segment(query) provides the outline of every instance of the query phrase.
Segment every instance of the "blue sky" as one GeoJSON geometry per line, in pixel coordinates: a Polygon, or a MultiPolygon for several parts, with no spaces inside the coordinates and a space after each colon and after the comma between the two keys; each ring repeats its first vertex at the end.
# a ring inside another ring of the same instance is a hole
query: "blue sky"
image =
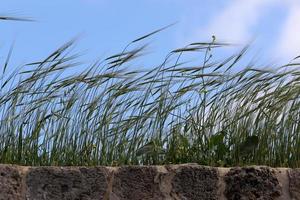
{"type": "Polygon", "coordinates": [[[234,42],[240,47],[252,41],[252,56],[265,62],[276,63],[286,62],[300,54],[300,0],[294,0],[187,0],[80,0],[53,0],[49,1],[33,0],[22,1],[18,0],[1,1],[0,15],[9,15],[33,18],[36,22],[29,23],[17,22],[0,22],[0,44],[1,60],[6,56],[4,53],[14,41],[14,59],[20,65],[42,58],[61,45],[75,36],[80,35],[80,39],[77,44],[77,50],[84,53],[83,59],[88,60],[105,57],[118,52],[130,41],[154,30],[174,22],[178,22],[176,25],[150,39],[150,45],[149,49],[156,64],[160,63],[162,58],[172,49],[182,47],[190,42],[209,41],[212,35],[216,36],[218,41],[234,42]]]}

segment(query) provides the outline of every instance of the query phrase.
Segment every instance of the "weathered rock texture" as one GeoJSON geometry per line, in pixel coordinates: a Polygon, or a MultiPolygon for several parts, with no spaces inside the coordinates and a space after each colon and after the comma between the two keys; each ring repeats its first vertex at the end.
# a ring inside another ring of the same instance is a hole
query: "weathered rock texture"
{"type": "Polygon", "coordinates": [[[0,199],[3,200],[17,200],[24,199],[23,186],[22,182],[23,180],[21,173],[16,167],[8,166],[1,166],[0,169],[0,199]]]}
{"type": "Polygon", "coordinates": [[[136,200],[141,199],[164,199],[163,195],[159,188],[159,182],[155,181],[156,177],[159,175],[157,169],[154,167],[140,167],[134,166],[132,167],[123,167],[119,168],[119,170],[115,172],[113,179],[112,186],[112,193],[115,199],[125,200],[126,199],[136,200]]]}
{"type": "Polygon", "coordinates": [[[174,173],[174,177],[172,181],[173,190],[172,191],[179,196],[179,199],[185,199],[196,200],[200,199],[207,200],[218,200],[218,173],[217,169],[213,168],[198,166],[182,166],[172,171],[174,173]]]}
{"type": "Polygon", "coordinates": [[[289,182],[290,193],[292,198],[296,200],[300,200],[300,169],[293,169],[288,171],[290,183],[289,182]]]}
{"type": "Polygon", "coordinates": [[[82,168],[84,167],[76,168],[57,168],[41,167],[39,168],[30,168],[25,178],[26,182],[27,190],[26,195],[28,199],[37,200],[58,200],[80,199],[84,200],[95,199],[104,199],[105,194],[108,187],[107,169],[103,168],[82,168]]]}
{"type": "Polygon", "coordinates": [[[248,167],[246,168],[233,168],[226,174],[225,179],[226,187],[225,192],[225,196],[229,199],[249,199],[253,200],[258,199],[275,199],[281,195],[282,190],[274,171],[268,168],[264,167],[257,168],[253,167],[248,167]]]}
{"type": "Polygon", "coordinates": [[[169,200],[215,200],[219,199],[238,200],[270,200],[274,199],[283,200],[300,200],[300,169],[294,169],[259,167],[250,167],[220,168],[206,167],[193,164],[185,164],[183,165],[149,166],[100,167],[26,167],[7,165],[0,165],[0,200],[92,200],[160,200],[164,199],[169,200]]]}

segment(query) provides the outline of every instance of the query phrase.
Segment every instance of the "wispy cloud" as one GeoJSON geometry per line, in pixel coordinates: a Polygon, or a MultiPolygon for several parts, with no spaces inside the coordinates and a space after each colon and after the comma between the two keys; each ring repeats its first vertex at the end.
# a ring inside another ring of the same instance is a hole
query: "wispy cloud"
{"type": "Polygon", "coordinates": [[[212,19],[208,21],[208,26],[198,30],[196,34],[199,35],[205,35],[205,37],[213,35],[216,35],[219,39],[234,42],[245,42],[252,37],[251,32],[252,28],[258,23],[260,18],[268,7],[268,4],[278,0],[234,0],[218,13],[212,19]]]}
{"type": "Polygon", "coordinates": [[[300,0],[295,0],[232,0],[216,11],[209,17],[207,19],[206,25],[202,25],[185,37],[188,42],[196,40],[209,38],[214,34],[218,40],[242,44],[248,43],[251,39],[255,39],[258,35],[260,42],[267,42],[264,44],[258,44],[259,48],[264,45],[264,51],[273,58],[277,57],[278,59],[282,58],[286,60],[296,56],[300,55],[300,0]],[[280,9],[284,14],[280,20],[277,18],[271,19],[277,21],[272,21],[269,29],[267,24],[262,24],[262,21],[266,22],[266,17],[270,17],[277,14],[275,10],[280,9]],[[272,34],[272,38],[261,38],[272,34]]]}
{"type": "Polygon", "coordinates": [[[278,38],[278,42],[275,47],[275,54],[280,57],[287,58],[291,59],[292,58],[300,55],[300,2],[298,1],[289,1],[287,7],[288,5],[288,15],[284,23],[281,28],[281,31],[278,38]]]}

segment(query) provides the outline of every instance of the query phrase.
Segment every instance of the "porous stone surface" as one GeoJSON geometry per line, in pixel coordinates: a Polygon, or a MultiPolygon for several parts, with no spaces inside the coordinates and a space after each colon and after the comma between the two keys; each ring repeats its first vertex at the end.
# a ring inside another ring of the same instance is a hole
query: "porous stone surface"
{"type": "Polygon", "coordinates": [[[194,200],[218,200],[218,173],[216,169],[211,167],[206,167],[195,165],[190,165],[192,166],[186,165],[188,166],[181,166],[174,171],[175,174],[172,183],[173,188],[172,192],[176,193],[179,199],[194,200]]]}
{"type": "Polygon", "coordinates": [[[158,176],[158,172],[156,167],[146,166],[130,166],[126,167],[122,167],[118,169],[115,173],[113,178],[112,191],[111,199],[118,200],[152,200],[156,200],[165,199],[159,187],[159,183],[156,178],[158,176]]]}
{"type": "Polygon", "coordinates": [[[288,169],[289,179],[289,190],[292,198],[296,200],[300,200],[300,169],[290,169],[289,171],[288,169]]]}
{"type": "Polygon", "coordinates": [[[277,168],[261,167],[257,166],[249,167],[219,168],[209,167],[189,163],[189,164],[157,166],[134,166],[112,167],[29,167],[10,165],[0,165],[0,200],[165,200],[231,200],[300,200],[300,169],[277,168]]]}
{"type": "Polygon", "coordinates": [[[22,177],[18,169],[15,167],[7,165],[3,165],[1,166],[0,167],[0,200],[19,200],[24,199],[24,196],[22,196],[22,177]]]}
{"type": "Polygon", "coordinates": [[[270,200],[275,199],[281,196],[281,187],[278,180],[275,175],[274,171],[267,167],[244,167],[242,168],[238,167],[236,168],[232,168],[226,175],[224,179],[226,184],[225,195],[227,199],[234,200],[241,200],[245,199],[250,200],[270,200]]]}
{"type": "Polygon", "coordinates": [[[27,190],[26,195],[27,199],[34,200],[95,200],[104,199],[104,197],[108,187],[108,183],[107,174],[108,172],[106,168],[99,167],[89,168],[83,167],[77,168],[61,167],[63,168],[55,167],[38,167],[29,169],[28,173],[26,177],[27,190]]]}

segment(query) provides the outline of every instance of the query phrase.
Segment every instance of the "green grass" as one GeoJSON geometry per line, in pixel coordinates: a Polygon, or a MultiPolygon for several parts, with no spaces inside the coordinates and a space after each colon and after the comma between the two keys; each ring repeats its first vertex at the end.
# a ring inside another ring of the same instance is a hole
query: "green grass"
{"type": "Polygon", "coordinates": [[[251,164],[288,167],[300,167],[300,161],[300,97],[300,73],[297,58],[287,65],[267,69],[262,67],[257,68],[241,64],[247,48],[237,54],[217,62],[212,55],[215,48],[221,48],[229,44],[215,42],[215,37],[210,43],[194,43],[187,46],[170,52],[161,64],[153,63],[153,68],[146,70],[137,70],[139,66],[135,66],[137,58],[142,59],[146,46],[141,45],[146,38],[157,32],[157,30],[132,42],[120,53],[89,65],[80,63],[77,55],[72,53],[74,40],[67,43],[41,61],[30,63],[11,72],[7,70],[12,56],[10,50],[2,68],[0,78],[0,162],[24,165],[111,165],[148,164],[172,164],[193,162],[206,165],[221,166],[230,166],[251,164]],[[204,60],[197,66],[192,67],[181,59],[183,55],[197,52],[204,60]],[[84,70],[71,74],[72,68],[78,66],[84,70]]]}

